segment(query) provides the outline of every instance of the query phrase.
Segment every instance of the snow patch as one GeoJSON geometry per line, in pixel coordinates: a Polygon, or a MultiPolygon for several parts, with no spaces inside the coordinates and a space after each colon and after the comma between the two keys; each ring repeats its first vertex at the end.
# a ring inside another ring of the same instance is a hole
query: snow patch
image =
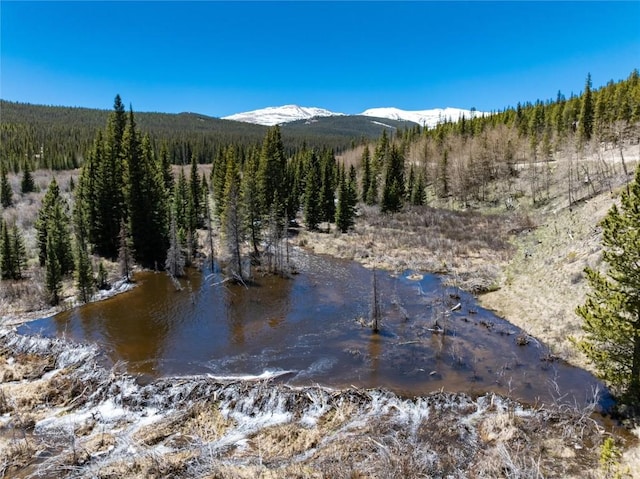
{"type": "Polygon", "coordinates": [[[381,122],[375,121],[371,121],[372,124],[374,124],[388,128],[395,130],[396,128],[392,126],[381,122]]]}

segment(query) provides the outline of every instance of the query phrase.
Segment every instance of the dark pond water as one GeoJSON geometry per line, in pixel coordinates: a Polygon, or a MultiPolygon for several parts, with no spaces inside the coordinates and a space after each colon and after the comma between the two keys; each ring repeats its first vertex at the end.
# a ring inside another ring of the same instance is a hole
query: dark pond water
{"type": "Polygon", "coordinates": [[[477,306],[472,296],[456,289],[443,287],[437,276],[412,277],[409,271],[397,276],[376,272],[383,318],[379,335],[367,326],[372,299],[372,272],[355,263],[297,252],[294,261],[300,273],[292,278],[259,277],[248,287],[221,282],[220,274],[191,272],[179,292],[164,273],[137,273],[137,287],[126,293],[23,325],[20,333],[64,336],[75,340],[95,342],[102,346],[112,361],[125,361],[128,372],[146,377],[200,374],[219,376],[283,374],[281,379],[295,385],[321,384],[331,386],[386,387],[402,395],[419,395],[442,389],[472,393],[497,392],[531,403],[557,401],[582,404],[593,397],[593,389],[603,386],[588,372],[550,359],[546,348],[535,340],[521,346],[516,339],[521,331],[495,315],[477,306]]]}

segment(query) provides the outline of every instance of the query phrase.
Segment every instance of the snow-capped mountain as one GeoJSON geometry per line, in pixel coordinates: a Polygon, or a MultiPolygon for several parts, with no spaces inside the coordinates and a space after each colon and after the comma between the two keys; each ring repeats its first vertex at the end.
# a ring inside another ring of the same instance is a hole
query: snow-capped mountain
{"type": "Polygon", "coordinates": [[[474,111],[455,108],[451,108],[409,111],[391,107],[385,108],[376,108],[368,109],[360,115],[381,118],[385,118],[397,120],[403,120],[415,122],[424,127],[425,126],[431,128],[447,120],[457,121],[463,116],[468,119],[477,116],[483,116],[483,112],[474,111]]]}
{"type": "MultiPolygon", "coordinates": [[[[286,105],[278,107],[270,107],[223,117],[222,119],[232,120],[269,126],[303,120],[307,120],[317,117],[342,116],[349,116],[342,113],[333,112],[325,109],[313,107],[302,107],[295,105],[286,105]]],[[[386,108],[376,108],[368,109],[358,115],[369,117],[408,121],[431,128],[447,120],[458,121],[463,115],[467,118],[486,114],[481,112],[455,108],[451,108],[408,111],[392,107],[386,108]]]]}
{"type": "Polygon", "coordinates": [[[278,107],[270,107],[247,112],[240,113],[221,118],[223,119],[239,121],[269,126],[317,117],[338,116],[342,116],[342,113],[337,113],[324,109],[313,107],[302,107],[295,105],[286,105],[278,107]]]}

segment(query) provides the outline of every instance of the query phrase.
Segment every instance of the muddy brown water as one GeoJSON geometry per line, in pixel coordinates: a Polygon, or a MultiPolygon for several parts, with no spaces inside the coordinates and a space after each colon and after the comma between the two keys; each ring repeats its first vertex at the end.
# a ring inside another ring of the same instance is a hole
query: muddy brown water
{"type": "MultiPolygon", "coordinates": [[[[25,324],[19,328],[19,333],[62,337],[99,344],[113,362],[124,361],[129,373],[143,377],[208,374],[217,377],[273,374],[294,385],[386,387],[403,396],[414,396],[440,390],[478,394],[494,391],[531,404],[556,402],[583,405],[592,399],[594,390],[604,388],[590,373],[553,358],[546,347],[533,338],[525,338],[518,328],[476,304],[473,296],[454,288],[444,287],[436,276],[376,272],[382,316],[380,332],[376,335],[368,325],[372,300],[372,272],[356,263],[297,251],[294,260],[299,273],[291,278],[257,276],[248,287],[223,282],[220,273],[191,271],[178,291],[166,274],[149,272],[136,274],[137,287],[127,293],[25,324]]],[[[600,405],[607,407],[610,400],[604,391],[600,405]]]]}

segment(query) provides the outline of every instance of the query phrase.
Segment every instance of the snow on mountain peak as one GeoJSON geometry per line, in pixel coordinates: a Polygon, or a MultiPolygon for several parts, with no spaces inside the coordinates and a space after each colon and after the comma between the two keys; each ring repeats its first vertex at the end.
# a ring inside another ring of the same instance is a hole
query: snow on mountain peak
{"type": "Polygon", "coordinates": [[[301,107],[297,105],[285,105],[278,107],[270,107],[223,117],[223,119],[239,121],[269,126],[317,117],[338,116],[342,116],[342,113],[337,113],[324,109],[313,107],[301,107]]]}
{"type": "Polygon", "coordinates": [[[439,108],[427,110],[421,110],[409,111],[391,107],[377,108],[368,109],[360,114],[364,116],[411,121],[417,123],[422,126],[432,128],[438,124],[448,120],[456,122],[463,116],[469,119],[476,116],[482,116],[486,114],[482,112],[447,107],[443,109],[439,108]]]}

